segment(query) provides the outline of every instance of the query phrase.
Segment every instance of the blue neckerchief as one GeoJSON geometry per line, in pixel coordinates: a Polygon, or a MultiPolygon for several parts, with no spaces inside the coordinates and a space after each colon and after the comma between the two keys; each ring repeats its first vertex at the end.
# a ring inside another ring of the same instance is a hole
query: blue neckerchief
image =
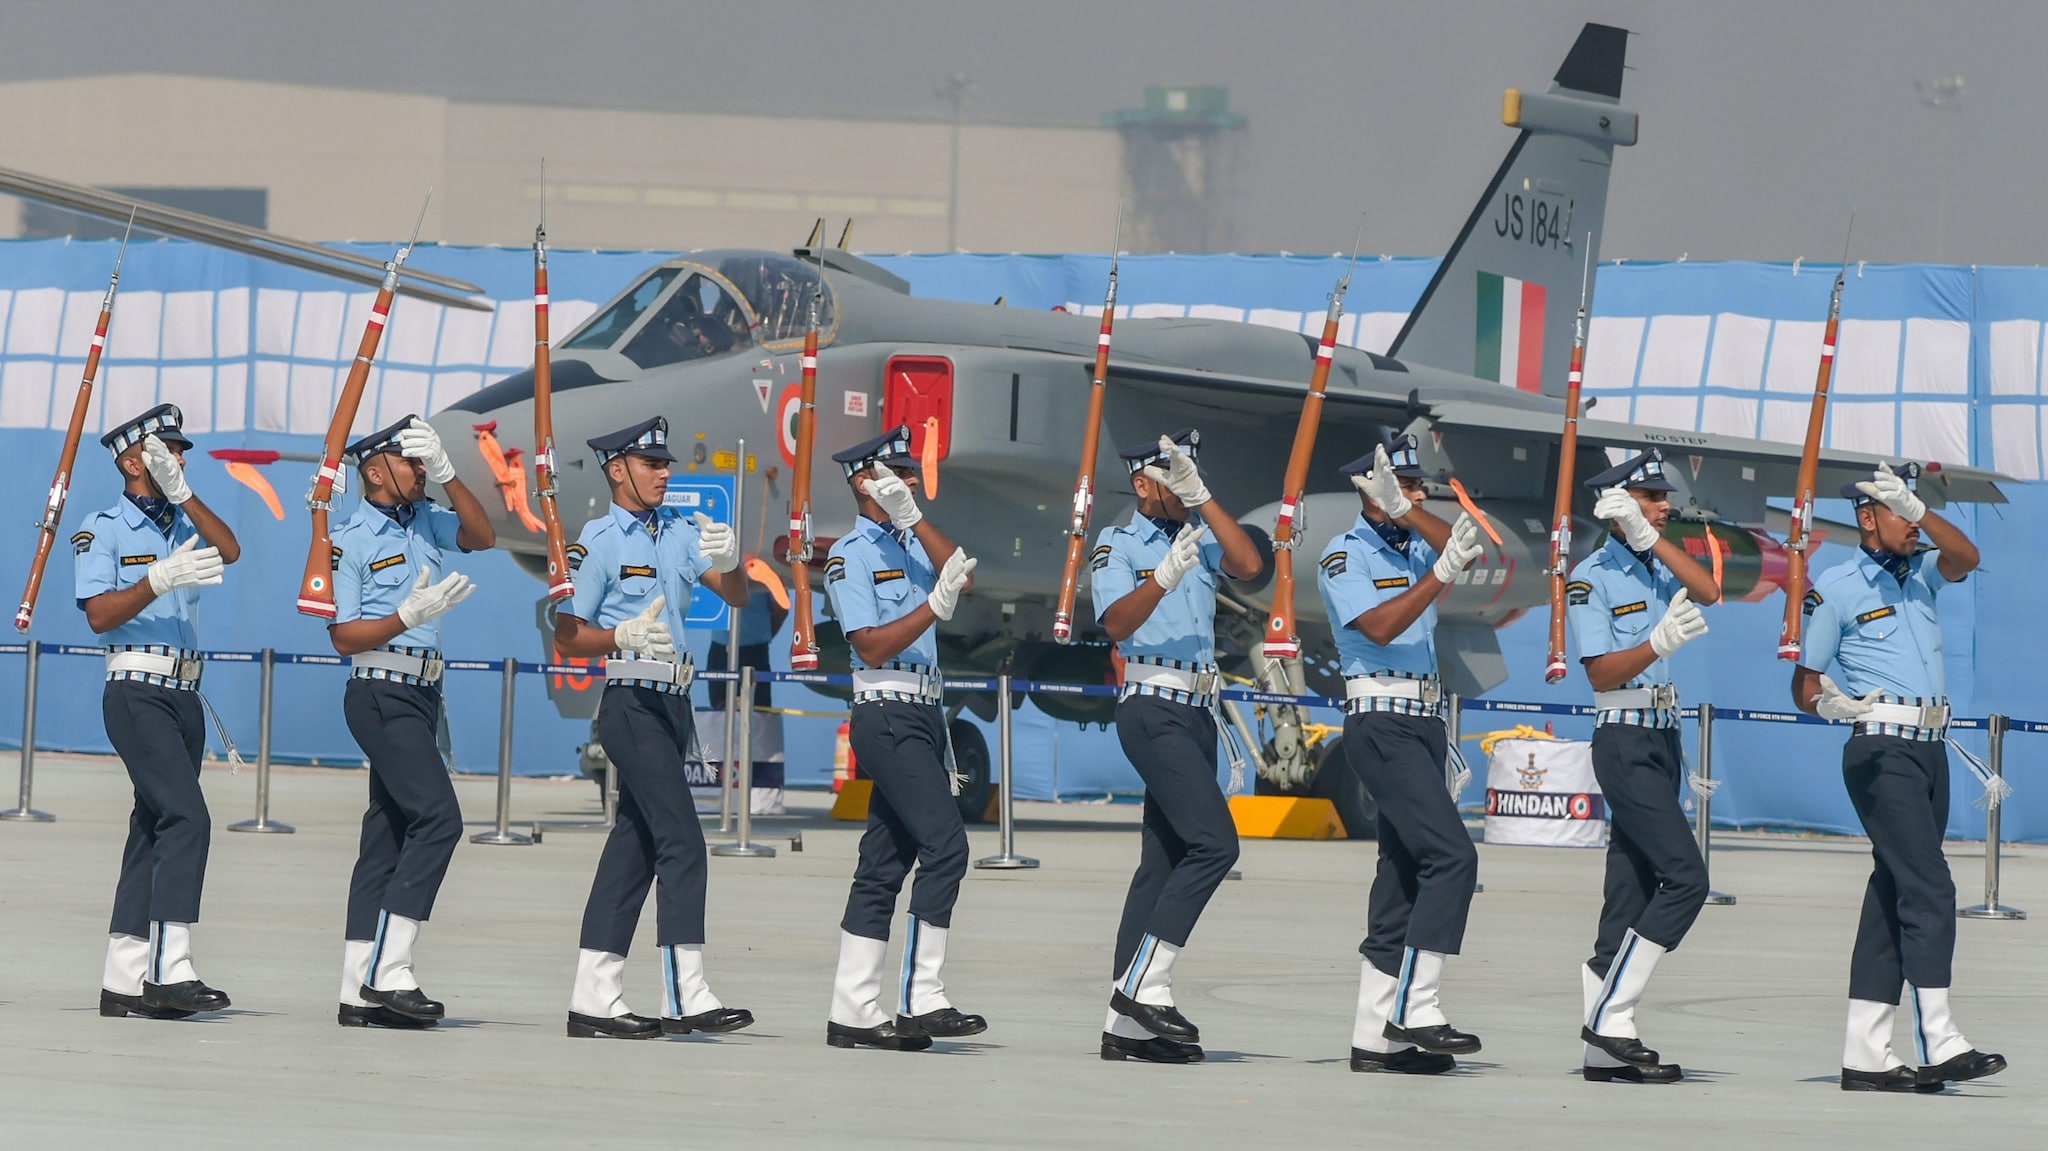
{"type": "Polygon", "coordinates": [[[175,506],[167,499],[161,497],[141,496],[131,493],[124,493],[142,513],[161,532],[168,535],[173,527],[176,515],[175,506]]]}
{"type": "Polygon", "coordinates": [[[639,511],[629,511],[630,515],[645,528],[650,536],[658,538],[658,509],[648,509],[639,511]]]}
{"type": "Polygon", "coordinates": [[[1177,521],[1163,517],[1147,515],[1146,518],[1165,535],[1170,542],[1174,540],[1179,532],[1185,525],[1185,521],[1177,521]]]}
{"type": "Polygon", "coordinates": [[[1408,556],[1413,534],[1411,530],[1391,521],[1385,522],[1368,520],[1367,521],[1383,541],[1391,548],[1404,557],[1408,556]]]}
{"type": "Polygon", "coordinates": [[[1862,546],[1861,550],[1885,571],[1893,576],[1901,586],[1905,583],[1911,572],[1911,557],[1862,546]]]}
{"type": "Polygon", "coordinates": [[[900,529],[890,526],[883,529],[888,532],[903,549],[907,552],[914,537],[914,529],[900,529]]]}
{"type": "Polygon", "coordinates": [[[415,505],[408,503],[389,505],[366,498],[366,503],[385,515],[402,528],[408,528],[416,515],[415,505]]]}
{"type": "Polygon", "coordinates": [[[1624,540],[1624,548],[1644,565],[1647,570],[1654,574],[1657,564],[1654,553],[1654,544],[1652,549],[1638,551],[1629,547],[1624,540]]]}

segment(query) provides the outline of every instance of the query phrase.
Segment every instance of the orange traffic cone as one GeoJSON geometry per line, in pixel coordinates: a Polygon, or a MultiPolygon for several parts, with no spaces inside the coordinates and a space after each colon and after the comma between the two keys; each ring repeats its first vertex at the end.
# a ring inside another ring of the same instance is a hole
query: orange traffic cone
{"type": "Polygon", "coordinates": [[[850,722],[842,721],[837,727],[834,746],[832,791],[836,794],[842,791],[847,781],[855,777],[855,757],[850,746],[850,722]]]}

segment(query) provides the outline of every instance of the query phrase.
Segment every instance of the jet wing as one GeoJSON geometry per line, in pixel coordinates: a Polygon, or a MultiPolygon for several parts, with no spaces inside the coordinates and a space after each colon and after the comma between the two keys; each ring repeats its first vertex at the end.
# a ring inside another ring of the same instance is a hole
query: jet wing
{"type": "MultiPolygon", "coordinates": [[[[1667,473],[1700,505],[1736,522],[1758,525],[1766,523],[1765,498],[1791,496],[1801,457],[1801,445],[1706,433],[1657,428],[1582,418],[1578,430],[1581,445],[1633,449],[1655,445],[1666,451],[1667,473]]],[[[1440,434],[1466,431],[1549,440],[1560,434],[1560,417],[1555,413],[1464,401],[1432,404],[1427,420],[1440,434]]],[[[2012,479],[1991,471],[1941,463],[1923,472],[1917,490],[1933,508],[1952,502],[2006,503],[1997,483],[2012,479]]],[[[1884,456],[1824,449],[1821,455],[1816,489],[1822,498],[1834,497],[1842,485],[1866,478],[1884,456]]]]}
{"type": "MultiPolygon", "coordinates": [[[[1293,381],[1213,372],[1170,365],[1135,363],[1111,358],[1110,377],[1113,386],[1170,397],[1176,401],[1232,414],[1283,414],[1291,421],[1298,416],[1307,390],[1307,378],[1293,381]]],[[[1407,397],[1360,390],[1342,378],[1349,374],[1340,369],[1333,370],[1325,396],[1325,418],[1341,422],[1367,421],[1377,424],[1403,424],[1413,413],[1407,397]]]]}

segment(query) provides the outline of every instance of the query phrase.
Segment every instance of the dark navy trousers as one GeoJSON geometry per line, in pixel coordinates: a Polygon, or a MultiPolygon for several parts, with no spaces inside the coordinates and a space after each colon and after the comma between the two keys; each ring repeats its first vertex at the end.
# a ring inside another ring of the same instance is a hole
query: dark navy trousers
{"type": "Polygon", "coordinates": [[[428,920],[464,827],[458,801],[437,742],[441,689],[392,681],[352,678],[344,690],[344,715],[351,733],[370,761],[369,805],[362,822],[358,859],[351,877],[345,928],[347,939],[375,939],[381,910],[418,921],[428,920]]]}
{"type": "Polygon", "coordinates": [[[1185,946],[1202,912],[1239,857],[1238,835],[1218,781],[1217,732],[1213,710],[1153,696],[1132,696],[1117,704],[1116,724],[1120,745],[1145,784],[1140,862],[1130,885],[1119,926],[1111,975],[1114,979],[1128,968],[1147,933],[1176,946],[1185,946]]]}
{"type": "Polygon", "coordinates": [[[1850,998],[1898,1004],[1903,982],[1926,988],[1950,987],[1956,934],[1956,891],[1942,848],[1950,802],[1949,763],[1945,744],[1866,734],[1850,738],[1843,752],[1843,774],[1848,793],[1872,845],[1875,866],[1868,881],[1851,962],[1850,998]]]}
{"type": "Polygon", "coordinates": [[[1446,784],[1447,731],[1441,719],[1384,712],[1351,715],[1345,722],[1342,752],[1377,804],[1378,865],[1369,900],[1367,936],[1359,953],[1384,974],[1399,975],[1406,948],[1450,954],[1459,953],[1477,880],[1477,853],[1446,784]]]}
{"type": "Polygon", "coordinates": [[[205,747],[204,716],[197,693],[133,681],[109,681],[103,690],[103,717],[110,742],[122,760],[133,785],[134,800],[115,893],[110,932],[148,938],[152,921],[198,922],[212,826],[198,777],[205,747]]]}
{"type": "Polygon", "coordinates": [[[841,927],[846,933],[886,941],[899,892],[914,863],[917,870],[908,911],[922,923],[947,929],[967,867],[969,850],[963,819],[951,791],[946,755],[948,745],[944,712],[935,704],[882,700],[854,704],[849,737],[860,775],[873,781],[866,826],[841,927]]]}
{"type": "Polygon", "coordinates": [[[1611,723],[1597,726],[1592,743],[1593,767],[1611,817],[1603,904],[1594,953],[1587,965],[1604,980],[1628,929],[1669,951],[1677,949],[1708,897],[1707,870],[1679,798],[1685,775],[1680,730],[1611,723]]]}
{"type": "Polygon", "coordinates": [[[656,888],[656,945],[701,944],[705,941],[707,878],[706,844],[685,770],[685,755],[693,740],[693,714],[689,698],[641,686],[619,685],[605,688],[597,721],[599,741],[618,778],[619,794],[615,824],[602,851],[585,910],[579,947],[626,956],[650,887],[656,888]]]}

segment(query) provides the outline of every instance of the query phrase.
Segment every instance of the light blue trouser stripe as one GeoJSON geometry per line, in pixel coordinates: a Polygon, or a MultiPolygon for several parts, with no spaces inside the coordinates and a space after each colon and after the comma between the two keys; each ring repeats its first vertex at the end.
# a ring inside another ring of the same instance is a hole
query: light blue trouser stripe
{"type": "Polygon", "coordinates": [[[675,961],[675,945],[663,945],[660,949],[663,958],[666,1010],[665,1014],[673,1018],[681,1018],[681,1011],[678,967],[675,961]]]}
{"type": "Polygon", "coordinates": [[[1128,997],[1135,999],[1139,985],[1159,942],[1156,937],[1148,933],[1142,937],[1139,947],[1125,975],[1120,990],[1128,997]]]}
{"type": "Polygon", "coordinates": [[[385,937],[389,914],[387,910],[379,910],[378,924],[372,951],[364,978],[364,983],[372,988],[376,988],[376,974],[381,961],[381,955],[385,942],[385,937]]]}
{"type": "Polygon", "coordinates": [[[1590,1025],[1597,1035],[1600,1030],[1604,1017],[1640,937],[1630,930],[1625,940],[1622,950],[1613,962],[1595,1006],[1590,1025]]]}
{"type": "Polygon", "coordinates": [[[1913,1006],[1915,1030],[1915,1042],[1918,1061],[1922,1066],[1931,1066],[1931,1061],[1919,998],[1919,989],[1915,986],[1908,984],[1913,1006]]]}
{"type": "Polygon", "coordinates": [[[1405,1026],[1405,1018],[1408,996],[1411,987],[1416,953],[1415,948],[1405,948],[1398,983],[1394,1006],[1389,1019],[1397,1026],[1405,1026]]]}
{"type": "Polygon", "coordinates": [[[909,915],[899,985],[899,1013],[911,1015],[912,987],[919,937],[920,923],[915,915],[909,915]]]}
{"type": "Polygon", "coordinates": [[[163,981],[162,976],[162,956],[164,929],[165,925],[163,921],[157,921],[152,924],[152,934],[149,963],[150,977],[149,981],[161,985],[163,981]]]}

